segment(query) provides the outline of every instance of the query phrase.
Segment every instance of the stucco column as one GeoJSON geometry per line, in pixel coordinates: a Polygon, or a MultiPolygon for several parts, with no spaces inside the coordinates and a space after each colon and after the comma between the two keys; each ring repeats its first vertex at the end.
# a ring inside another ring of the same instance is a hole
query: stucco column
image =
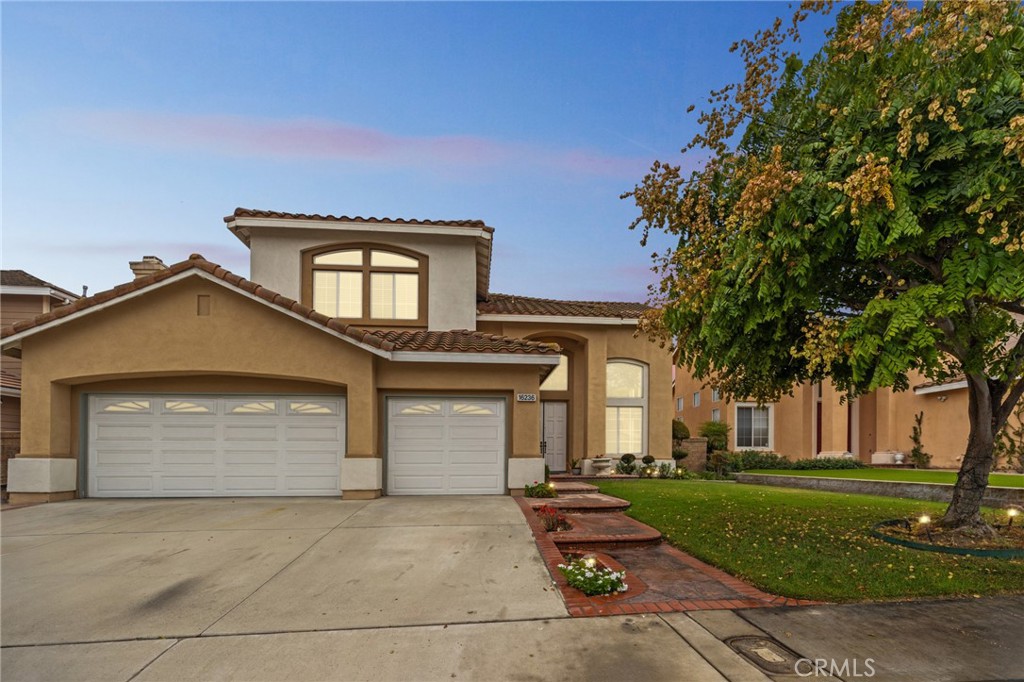
{"type": "Polygon", "coordinates": [[[341,466],[341,480],[342,496],[346,499],[371,499],[381,496],[383,488],[383,458],[377,448],[378,438],[378,403],[374,371],[368,368],[364,375],[348,384],[347,402],[348,420],[346,425],[347,441],[346,453],[341,466]]]}
{"type": "Polygon", "coordinates": [[[71,455],[71,388],[67,385],[47,382],[45,378],[33,373],[30,365],[26,365],[23,377],[21,425],[22,441],[21,452],[8,463],[8,490],[12,504],[64,500],[75,498],[77,488],[77,460],[71,455]]]}
{"type": "Polygon", "coordinates": [[[604,334],[595,333],[586,345],[587,427],[585,449],[587,458],[601,457],[605,455],[606,441],[605,429],[606,425],[606,385],[607,339],[604,334]]]}
{"type": "Polygon", "coordinates": [[[822,433],[821,456],[841,456],[848,451],[848,403],[840,402],[843,394],[837,391],[831,382],[825,382],[822,387],[822,433]]]}

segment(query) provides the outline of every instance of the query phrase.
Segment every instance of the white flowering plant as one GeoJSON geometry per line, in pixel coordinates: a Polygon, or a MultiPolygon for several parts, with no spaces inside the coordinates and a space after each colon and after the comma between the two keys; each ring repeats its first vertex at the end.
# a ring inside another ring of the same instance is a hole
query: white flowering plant
{"type": "Polygon", "coordinates": [[[599,565],[596,559],[592,557],[583,557],[571,560],[568,564],[560,564],[558,567],[565,576],[570,586],[580,590],[589,596],[610,594],[627,591],[628,586],[625,582],[625,571],[619,572],[599,565]]]}

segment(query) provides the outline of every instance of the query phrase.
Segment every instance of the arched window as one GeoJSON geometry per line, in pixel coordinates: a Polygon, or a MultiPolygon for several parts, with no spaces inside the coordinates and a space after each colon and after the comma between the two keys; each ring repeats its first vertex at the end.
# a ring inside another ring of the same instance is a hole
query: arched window
{"type": "Polygon", "coordinates": [[[354,323],[389,325],[426,325],[426,257],[399,249],[369,245],[341,245],[317,250],[305,253],[304,274],[304,291],[307,303],[316,311],[354,323]]]}
{"type": "Polygon", "coordinates": [[[640,362],[629,360],[610,360],[606,367],[606,455],[616,455],[628,453],[639,455],[647,453],[647,366],[640,362]]]}

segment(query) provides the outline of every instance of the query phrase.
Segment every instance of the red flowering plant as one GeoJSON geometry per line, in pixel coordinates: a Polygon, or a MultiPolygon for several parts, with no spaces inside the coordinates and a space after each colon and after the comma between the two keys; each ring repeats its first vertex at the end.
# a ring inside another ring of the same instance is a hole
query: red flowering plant
{"type": "Polygon", "coordinates": [[[536,512],[546,530],[550,532],[557,531],[570,530],[571,526],[568,521],[566,516],[555,508],[545,505],[536,510],[536,512]]]}

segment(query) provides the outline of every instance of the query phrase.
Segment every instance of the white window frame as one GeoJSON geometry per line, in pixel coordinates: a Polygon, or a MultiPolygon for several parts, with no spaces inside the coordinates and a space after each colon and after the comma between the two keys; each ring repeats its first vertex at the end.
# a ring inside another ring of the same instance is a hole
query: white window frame
{"type": "Polygon", "coordinates": [[[711,422],[721,422],[721,410],[718,408],[713,408],[711,411],[711,422]]]}
{"type": "Polygon", "coordinates": [[[760,405],[754,402],[739,402],[734,404],[734,416],[732,434],[733,446],[733,450],[744,450],[773,451],[775,430],[774,419],[774,404],[771,403],[760,405]],[[768,442],[767,446],[739,446],[738,439],[739,434],[738,429],[739,424],[738,415],[739,409],[756,408],[766,409],[768,413],[768,442]]]}
{"type": "MultiPolygon", "coordinates": [[[[641,430],[641,441],[642,445],[641,452],[631,453],[641,457],[647,454],[649,445],[649,369],[647,364],[640,361],[628,358],[609,358],[606,363],[606,373],[607,366],[616,363],[630,364],[642,368],[642,398],[614,398],[607,396],[607,379],[605,383],[606,395],[605,400],[606,414],[607,408],[626,407],[640,407],[642,411],[641,430]]],[[[627,453],[604,453],[608,455],[618,455],[627,453]]]]}
{"type": "Polygon", "coordinates": [[[720,402],[721,398],[721,391],[717,388],[713,388],[711,392],[711,398],[712,402],[720,402]]]}
{"type": "Polygon", "coordinates": [[[676,412],[683,412],[685,404],[685,399],[682,397],[678,397],[676,400],[676,412]]]}
{"type": "Polygon", "coordinates": [[[692,400],[693,407],[699,407],[701,400],[701,391],[697,391],[693,393],[692,400]]]}

